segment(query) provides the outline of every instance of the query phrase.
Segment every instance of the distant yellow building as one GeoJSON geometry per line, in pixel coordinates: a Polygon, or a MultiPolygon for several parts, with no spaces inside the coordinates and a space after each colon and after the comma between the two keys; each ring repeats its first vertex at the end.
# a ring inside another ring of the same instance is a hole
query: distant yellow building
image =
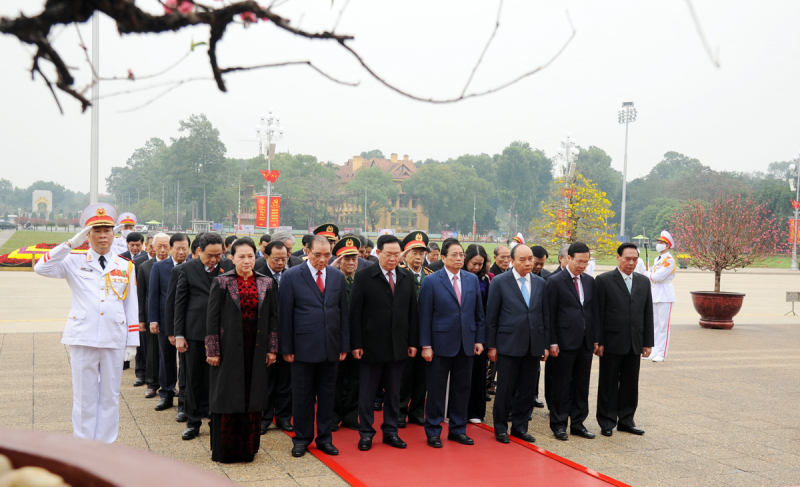
{"type": "MultiPolygon", "coordinates": [[[[400,191],[399,198],[391,202],[392,212],[381,211],[379,223],[374,228],[391,228],[400,234],[414,230],[422,230],[427,232],[429,223],[428,219],[423,213],[421,204],[417,200],[404,193],[402,187],[402,182],[412,176],[417,170],[413,162],[408,155],[404,155],[402,160],[398,160],[398,155],[394,152],[389,159],[373,158],[365,159],[360,156],[355,156],[337,169],[338,183],[344,185],[353,180],[355,173],[364,168],[378,167],[391,174],[400,191]]],[[[363,205],[345,204],[341,214],[346,217],[359,214],[363,215],[363,205]]]]}

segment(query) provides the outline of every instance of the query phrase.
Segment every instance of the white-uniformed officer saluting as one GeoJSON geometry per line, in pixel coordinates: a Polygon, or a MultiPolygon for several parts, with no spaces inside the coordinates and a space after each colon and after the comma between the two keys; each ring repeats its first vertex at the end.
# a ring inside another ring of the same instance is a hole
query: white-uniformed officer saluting
{"type": "Polygon", "coordinates": [[[98,203],[85,208],[80,221],[86,228],[65,243],[58,245],[36,263],[34,270],[37,274],[47,277],[66,279],[72,291],[73,299],[62,340],[69,348],[73,387],[73,419],[74,436],[113,444],[117,437],[119,426],[119,399],[123,362],[132,359],[139,344],[138,327],[138,306],[134,263],[119,256],[111,249],[116,211],[110,204],[98,203]],[[88,239],[91,247],[86,254],[70,252],[88,239]]]}
{"type": "Polygon", "coordinates": [[[673,305],[675,301],[675,293],[672,281],[675,276],[677,266],[674,257],[670,254],[669,249],[674,247],[674,239],[668,231],[663,230],[657,240],[656,248],[660,253],[650,270],[641,273],[650,279],[653,304],[654,324],[654,344],[650,358],[654,362],[662,362],[666,359],[669,345],[670,325],[673,305]]]}
{"type": "Polygon", "coordinates": [[[113,234],[120,232],[122,237],[115,237],[112,246],[112,250],[118,255],[123,253],[129,250],[127,244],[127,236],[134,230],[138,220],[136,216],[133,213],[127,212],[119,215],[119,224],[113,230],[113,234]]]}

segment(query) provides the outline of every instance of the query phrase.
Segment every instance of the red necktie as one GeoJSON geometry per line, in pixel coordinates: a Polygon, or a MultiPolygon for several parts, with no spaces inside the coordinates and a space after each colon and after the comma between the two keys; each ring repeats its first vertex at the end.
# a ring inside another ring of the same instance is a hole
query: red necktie
{"type": "Polygon", "coordinates": [[[580,288],[578,282],[579,277],[575,277],[573,278],[575,285],[577,294],[580,300],[580,288]]]}
{"type": "Polygon", "coordinates": [[[392,273],[390,270],[387,274],[390,287],[393,294],[394,294],[395,290],[395,285],[392,277],[392,273]]]}
{"type": "Polygon", "coordinates": [[[453,279],[453,285],[454,289],[459,305],[463,304],[461,302],[462,298],[460,288],[458,284],[458,280],[459,276],[454,274],[453,279]]]}
{"type": "Polygon", "coordinates": [[[322,272],[318,270],[317,275],[316,283],[321,293],[324,293],[324,284],[322,280],[322,272]]]}

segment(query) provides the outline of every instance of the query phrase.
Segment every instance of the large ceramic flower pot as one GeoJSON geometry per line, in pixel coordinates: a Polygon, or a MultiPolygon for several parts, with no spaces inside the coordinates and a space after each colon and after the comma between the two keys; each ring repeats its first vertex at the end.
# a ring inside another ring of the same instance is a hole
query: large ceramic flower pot
{"type": "Polygon", "coordinates": [[[691,292],[694,308],[700,315],[699,325],[704,328],[729,330],[734,327],[733,317],[738,314],[742,306],[745,294],[739,293],[721,292],[719,293],[702,291],[691,292]]]}

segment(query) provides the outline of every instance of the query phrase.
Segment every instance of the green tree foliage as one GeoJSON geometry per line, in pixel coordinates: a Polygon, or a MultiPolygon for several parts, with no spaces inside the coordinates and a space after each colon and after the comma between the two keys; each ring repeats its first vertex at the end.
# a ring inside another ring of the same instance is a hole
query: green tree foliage
{"type": "Polygon", "coordinates": [[[637,235],[642,234],[649,238],[656,238],[662,230],[670,230],[674,212],[681,206],[681,202],[677,200],[668,198],[656,198],[646,207],[639,213],[636,223],[632,227],[632,235],[637,235]]]}
{"type": "Polygon", "coordinates": [[[361,155],[362,158],[366,159],[377,158],[384,159],[386,158],[382,152],[381,150],[377,149],[369,151],[362,151],[360,155],[361,155]]]}
{"type": "Polygon", "coordinates": [[[434,164],[423,166],[411,177],[403,183],[403,190],[419,199],[423,207],[423,212],[429,218],[429,231],[440,231],[445,225],[452,230],[457,230],[463,233],[472,233],[473,199],[469,196],[475,196],[478,232],[483,233],[495,228],[495,211],[487,202],[487,198],[492,192],[492,184],[478,175],[474,168],[459,164],[434,164]]]}
{"type": "Polygon", "coordinates": [[[496,177],[495,189],[500,203],[504,208],[508,208],[511,215],[519,214],[519,221],[530,221],[539,210],[540,203],[546,197],[552,178],[553,162],[542,151],[532,149],[527,142],[512,142],[496,159],[495,173],[496,177]]]}
{"type": "MultiPolygon", "coordinates": [[[[611,166],[612,158],[603,150],[595,146],[591,146],[587,149],[581,148],[575,159],[577,170],[582,176],[596,184],[598,189],[606,193],[607,197],[610,201],[612,210],[618,215],[621,209],[622,183],[622,173],[611,166]]],[[[619,218],[614,218],[613,221],[618,222],[619,218]]]]}
{"type": "Polygon", "coordinates": [[[353,180],[348,183],[345,188],[346,192],[350,194],[355,201],[363,201],[364,193],[366,187],[367,197],[367,215],[370,226],[374,232],[381,215],[385,211],[392,211],[392,202],[399,198],[399,189],[393,180],[391,174],[385,172],[377,166],[372,168],[364,168],[356,172],[353,180]]]}

